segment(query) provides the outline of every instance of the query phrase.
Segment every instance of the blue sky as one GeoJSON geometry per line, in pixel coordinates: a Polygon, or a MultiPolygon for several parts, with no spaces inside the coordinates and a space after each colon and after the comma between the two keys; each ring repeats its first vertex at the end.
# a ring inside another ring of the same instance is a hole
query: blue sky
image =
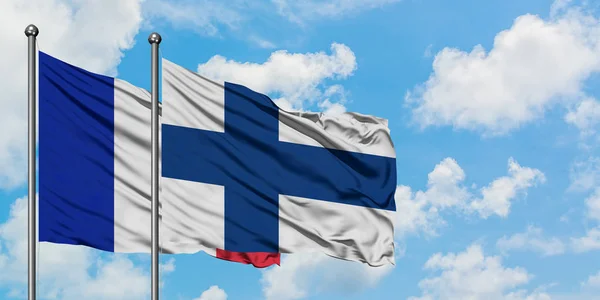
{"type": "MultiPolygon", "coordinates": [[[[25,202],[16,200],[25,196],[26,98],[25,25],[35,23],[40,29],[39,46],[42,51],[95,72],[113,75],[149,90],[150,48],[146,39],[153,30],[162,34],[161,56],[194,71],[241,83],[268,95],[284,106],[307,110],[348,110],[388,118],[397,156],[398,177],[396,231],[397,255],[395,268],[374,268],[328,258],[299,255],[284,257],[282,266],[263,270],[218,260],[204,254],[163,256],[162,299],[596,299],[600,293],[600,125],[600,6],[592,1],[540,0],[522,1],[362,0],[248,1],[127,0],[89,1],[7,1],[0,3],[0,15],[4,29],[0,67],[3,113],[0,124],[5,130],[0,138],[0,295],[6,299],[23,297],[26,285],[25,202]]],[[[148,299],[149,286],[149,255],[112,255],[81,247],[43,244],[40,250],[40,281],[43,298],[76,299],[148,299]]]]}

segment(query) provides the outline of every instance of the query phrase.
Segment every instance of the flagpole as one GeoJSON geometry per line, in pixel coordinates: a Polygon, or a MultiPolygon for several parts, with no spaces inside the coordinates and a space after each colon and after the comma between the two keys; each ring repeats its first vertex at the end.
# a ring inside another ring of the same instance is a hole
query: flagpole
{"type": "Polygon", "coordinates": [[[158,33],[151,33],[148,40],[151,45],[151,100],[151,146],[152,152],[151,156],[152,160],[151,165],[151,197],[152,204],[151,215],[152,219],[151,224],[151,265],[151,279],[152,285],[151,300],[159,300],[159,215],[158,211],[159,207],[159,171],[158,167],[159,159],[158,153],[159,131],[159,124],[158,119],[159,115],[158,106],[158,57],[159,45],[162,39],[158,33]]]}
{"type": "Polygon", "coordinates": [[[37,226],[36,217],[37,219],[36,186],[36,135],[37,131],[36,112],[37,108],[36,97],[36,80],[37,76],[36,71],[36,38],[39,32],[38,28],[32,24],[27,26],[24,32],[28,39],[28,300],[36,300],[36,249],[37,237],[36,232],[37,226]]]}

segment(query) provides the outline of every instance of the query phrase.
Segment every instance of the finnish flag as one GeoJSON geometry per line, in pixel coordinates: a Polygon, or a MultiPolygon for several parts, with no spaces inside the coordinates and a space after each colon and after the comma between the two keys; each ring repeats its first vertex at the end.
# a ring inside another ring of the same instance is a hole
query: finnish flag
{"type": "MultiPolygon", "coordinates": [[[[160,247],[163,253],[192,253],[203,251],[213,256],[263,267],[279,263],[280,253],[318,251],[337,258],[362,262],[375,266],[394,263],[393,216],[395,209],[396,166],[395,153],[386,120],[350,112],[334,116],[308,112],[290,112],[279,109],[268,97],[237,84],[211,80],[163,58],[162,71],[160,215],[160,247]]],[[[91,73],[40,53],[40,176],[40,241],[83,245],[114,252],[150,252],[150,93],[123,81],[91,73]]]]}

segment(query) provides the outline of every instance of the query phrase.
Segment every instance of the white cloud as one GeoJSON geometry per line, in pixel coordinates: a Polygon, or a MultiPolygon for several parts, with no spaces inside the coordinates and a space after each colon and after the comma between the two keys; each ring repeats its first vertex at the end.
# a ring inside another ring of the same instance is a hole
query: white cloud
{"type": "Polygon", "coordinates": [[[508,161],[508,176],[498,177],[487,186],[478,190],[482,197],[477,197],[465,183],[465,172],[453,158],[444,158],[428,176],[427,190],[413,193],[409,186],[399,186],[396,191],[396,202],[397,206],[395,230],[396,234],[401,237],[408,234],[422,232],[428,235],[437,235],[436,230],[446,224],[440,215],[442,211],[452,209],[466,213],[477,213],[482,219],[494,214],[504,218],[509,214],[511,204],[516,198],[519,193],[526,194],[525,191],[536,184],[544,181],[544,176],[542,172],[536,169],[521,166],[511,157],[508,161]]]}
{"type": "Polygon", "coordinates": [[[225,300],[227,299],[227,295],[225,291],[217,286],[211,286],[211,287],[202,293],[199,298],[195,298],[194,300],[225,300]]]}
{"type": "Polygon", "coordinates": [[[509,176],[500,177],[481,190],[483,197],[470,203],[470,209],[477,211],[482,218],[486,218],[493,214],[505,217],[509,214],[511,203],[510,201],[515,198],[517,193],[521,192],[525,193],[527,189],[538,184],[545,182],[545,177],[543,173],[536,169],[520,166],[513,158],[509,158],[508,167],[509,176]]]}
{"type": "MultiPolygon", "coordinates": [[[[113,255],[108,258],[99,257],[98,252],[87,247],[45,243],[39,243],[39,249],[38,270],[39,280],[38,284],[40,296],[44,298],[73,299],[147,299],[150,287],[149,277],[146,271],[136,266],[124,255],[113,255]]],[[[19,198],[11,207],[9,219],[0,226],[0,285],[10,289],[12,293],[17,295],[24,294],[27,282],[27,198],[19,198]]]]}
{"type": "Polygon", "coordinates": [[[174,272],[175,270],[175,259],[171,257],[170,259],[165,262],[163,262],[159,263],[159,288],[161,289],[164,287],[165,283],[165,279],[166,275],[167,275],[174,272]]]}
{"type": "Polygon", "coordinates": [[[261,48],[268,49],[276,48],[276,44],[257,35],[249,24],[266,23],[270,26],[281,21],[281,16],[298,25],[305,26],[309,20],[338,18],[351,14],[380,7],[401,0],[314,0],[296,1],[282,0],[260,1],[234,0],[225,1],[213,0],[145,0],[143,7],[144,15],[153,21],[145,23],[146,28],[152,28],[160,21],[166,21],[175,28],[190,30],[202,35],[219,37],[223,37],[227,31],[261,48]]]}
{"type": "Polygon", "coordinates": [[[305,21],[313,20],[323,18],[337,18],[360,11],[382,7],[385,5],[398,2],[401,0],[306,0],[302,1],[288,0],[271,0],[277,7],[279,13],[288,18],[293,22],[303,25],[305,21]]]}
{"type": "Polygon", "coordinates": [[[590,275],[586,281],[582,283],[582,286],[585,288],[596,289],[600,290],[600,270],[598,273],[594,275],[590,275]]]}
{"type": "Polygon", "coordinates": [[[427,46],[423,54],[424,57],[427,58],[431,57],[433,55],[432,50],[433,48],[433,44],[431,44],[427,46]]]}
{"type": "Polygon", "coordinates": [[[318,108],[326,114],[331,115],[337,115],[346,112],[346,107],[344,106],[347,102],[346,95],[347,94],[343,86],[338,84],[339,85],[333,85],[327,88],[322,97],[322,100],[318,104],[318,108]]]}
{"type": "Polygon", "coordinates": [[[559,239],[554,237],[550,238],[543,237],[542,229],[533,226],[529,226],[526,232],[514,234],[510,237],[504,236],[498,240],[496,245],[500,250],[504,252],[516,250],[527,250],[537,252],[545,256],[551,256],[561,254],[565,252],[566,248],[565,244],[559,239]]]}
{"type": "MultiPolygon", "coordinates": [[[[226,2],[215,0],[145,0],[143,7],[144,16],[151,18],[154,23],[161,20],[166,21],[176,28],[188,29],[207,36],[220,36],[223,28],[247,34],[249,29],[246,25],[252,22],[261,22],[267,19],[271,22],[277,22],[274,16],[282,16],[294,23],[304,26],[306,21],[320,19],[339,18],[350,14],[381,7],[401,0],[307,0],[303,1],[273,0],[268,2],[239,0],[231,0],[226,2]],[[260,18],[252,17],[259,14],[260,18]]],[[[251,34],[246,39],[263,48],[274,48],[274,43],[251,34]]],[[[154,25],[147,22],[146,26],[151,27],[154,25]]]]}
{"type": "Polygon", "coordinates": [[[588,191],[600,186],[600,157],[593,157],[593,156],[586,159],[588,160],[578,161],[572,164],[570,172],[570,177],[571,183],[568,189],[571,191],[578,191],[583,192],[588,191]]]}
{"type": "Polygon", "coordinates": [[[437,164],[432,172],[428,174],[428,189],[424,195],[433,206],[440,208],[454,207],[463,204],[469,198],[469,194],[466,188],[459,184],[465,180],[465,174],[463,170],[454,159],[448,158],[437,164]]]}
{"type": "MultiPolygon", "coordinates": [[[[433,236],[437,235],[437,230],[446,224],[439,214],[438,209],[430,204],[426,197],[415,197],[412,193],[410,187],[406,186],[398,186],[395,193],[396,205],[396,216],[394,228],[395,234],[399,239],[410,234],[415,234],[421,232],[428,236],[433,236]]],[[[416,193],[424,193],[420,191],[416,193]]]]}
{"type": "Polygon", "coordinates": [[[323,103],[327,100],[331,103],[343,104],[345,92],[339,85],[328,86],[323,83],[328,79],[337,80],[344,79],[353,74],[357,67],[356,58],[351,49],[344,44],[332,43],[330,56],[324,52],[308,53],[291,53],[282,50],[273,52],[269,58],[263,63],[243,63],[228,59],[219,55],[214,56],[206,62],[198,66],[198,72],[210,78],[217,80],[225,80],[244,85],[258,92],[270,95],[274,98],[279,97],[277,103],[283,107],[290,107],[296,109],[301,109],[306,105],[311,105],[317,103],[323,103]]]}
{"type": "Polygon", "coordinates": [[[551,16],[555,16],[565,11],[566,10],[568,10],[572,3],[572,0],[555,0],[552,4],[550,10],[550,14],[551,16]]]}
{"type": "Polygon", "coordinates": [[[565,118],[566,122],[574,125],[580,129],[582,135],[585,137],[593,136],[596,132],[600,123],[600,103],[597,99],[587,98],[580,102],[576,107],[566,114],[565,118]]]}
{"type": "Polygon", "coordinates": [[[577,253],[587,252],[589,251],[600,250],[600,228],[593,228],[587,231],[586,236],[575,238],[571,238],[571,242],[573,250],[577,253]]]}
{"type": "MultiPolygon", "coordinates": [[[[586,192],[591,190],[592,192],[584,201],[586,208],[586,216],[590,219],[600,222],[600,188],[597,187],[600,186],[600,157],[591,157],[586,161],[580,161],[576,162],[572,165],[570,173],[571,183],[568,190],[573,191],[586,192]]],[[[593,228],[588,230],[585,236],[571,239],[572,248],[577,252],[584,252],[596,250],[600,250],[600,228],[593,228]]]]}
{"type": "Polygon", "coordinates": [[[261,37],[255,35],[251,35],[248,39],[259,47],[265,49],[272,49],[277,47],[274,43],[261,37]]]}
{"type": "MultiPolygon", "coordinates": [[[[592,228],[587,231],[585,236],[579,237],[571,238],[571,246],[576,253],[600,250],[600,227],[592,228]]],[[[595,189],[584,201],[586,209],[586,216],[590,219],[596,221],[600,224],[600,187],[596,187],[595,189]]],[[[587,183],[587,180],[582,181],[587,183]]]]}
{"type": "MultiPolygon", "coordinates": [[[[529,293],[525,290],[520,290],[518,291],[509,293],[502,298],[502,300],[549,300],[554,299],[559,300],[554,297],[554,295],[547,294],[544,290],[534,291],[531,293],[529,293]]],[[[584,299],[579,299],[582,300],[584,299]]]]}
{"type": "MultiPolygon", "coordinates": [[[[132,261],[123,256],[119,256],[107,261],[99,259],[96,266],[98,271],[79,280],[71,282],[62,288],[54,287],[57,296],[62,299],[147,299],[150,287],[148,283],[150,277],[140,268],[135,266],[132,261]]],[[[69,269],[61,269],[62,273],[55,273],[54,277],[59,275],[73,271],[69,269]]],[[[63,252],[58,252],[57,255],[63,254],[63,252]]]]}
{"type": "Polygon", "coordinates": [[[4,45],[12,45],[3,49],[0,58],[0,89],[2,93],[0,104],[3,110],[3,116],[0,120],[0,126],[3,130],[0,140],[0,188],[10,188],[18,186],[25,182],[27,146],[27,88],[27,40],[24,34],[25,27],[30,23],[37,25],[40,30],[38,41],[40,50],[71,63],[95,72],[112,75],[116,74],[116,68],[123,55],[122,51],[132,47],[141,22],[141,0],[74,1],[66,0],[2,0],[0,4],[0,39],[4,45]]]}
{"type": "Polygon", "coordinates": [[[597,221],[600,222],[600,187],[597,187],[594,193],[592,194],[587,198],[586,197],[585,203],[587,210],[587,215],[589,218],[597,221]]]}
{"type": "Polygon", "coordinates": [[[299,253],[294,255],[284,256],[280,266],[275,266],[265,270],[261,279],[264,297],[268,300],[303,299],[315,293],[321,294],[325,293],[348,294],[356,293],[375,286],[382,278],[393,270],[393,266],[373,267],[364,264],[332,258],[320,253],[299,253]]]}
{"type": "MultiPolygon", "coordinates": [[[[582,85],[594,73],[600,71],[600,22],[580,9],[566,8],[560,2],[555,4],[552,17],[547,20],[528,14],[517,17],[511,28],[497,34],[492,49],[488,52],[479,44],[469,53],[455,48],[445,48],[436,54],[433,64],[433,71],[428,80],[408,93],[405,98],[408,105],[412,106],[414,121],[423,128],[438,125],[450,125],[456,128],[480,132],[485,136],[504,134],[543,116],[546,110],[555,105],[567,105],[585,98],[582,85]]],[[[589,112],[574,113],[568,118],[583,125],[587,117],[592,117],[589,112]]],[[[586,107],[594,104],[584,101],[580,106],[586,107]]]]}
{"type": "Polygon", "coordinates": [[[444,255],[437,253],[431,256],[424,266],[424,269],[440,273],[422,280],[418,283],[423,293],[420,298],[409,298],[413,299],[467,299],[471,300],[480,299],[492,300],[497,299],[550,299],[547,294],[537,291],[531,294],[523,290],[513,290],[516,288],[526,284],[532,279],[532,275],[520,267],[504,267],[500,256],[485,256],[481,246],[477,244],[472,244],[465,251],[457,254],[451,253],[444,255]]]}
{"type": "Polygon", "coordinates": [[[418,191],[413,194],[410,187],[406,186],[399,186],[396,191],[395,197],[397,206],[396,215],[395,234],[401,237],[408,234],[422,231],[427,235],[436,235],[436,229],[446,224],[439,214],[440,210],[455,207],[461,207],[469,200],[470,195],[467,189],[462,183],[465,177],[464,171],[453,158],[446,158],[435,166],[434,170],[428,174],[427,191],[418,191]]]}
{"type": "Polygon", "coordinates": [[[159,265],[160,273],[161,274],[166,274],[171,273],[175,271],[175,260],[174,258],[170,258],[168,261],[159,265]]]}
{"type": "Polygon", "coordinates": [[[198,33],[210,36],[214,36],[219,34],[219,25],[223,25],[231,29],[238,28],[244,20],[242,12],[243,10],[242,4],[238,1],[228,1],[226,5],[223,2],[211,0],[180,0],[176,1],[158,0],[146,0],[143,7],[144,14],[155,21],[163,19],[167,21],[174,27],[192,30],[198,33]]]}

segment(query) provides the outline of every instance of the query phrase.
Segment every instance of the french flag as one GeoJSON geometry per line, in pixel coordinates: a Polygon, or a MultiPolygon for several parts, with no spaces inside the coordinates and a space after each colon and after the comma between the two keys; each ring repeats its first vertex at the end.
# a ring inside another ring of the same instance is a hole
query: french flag
{"type": "MultiPolygon", "coordinates": [[[[93,73],[62,61],[43,52],[39,53],[39,241],[64,244],[81,245],[110,252],[131,253],[149,253],[151,248],[151,175],[151,131],[150,92],[122,80],[93,73]]],[[[266,267],[280,262],[280,252],[244,252],[228,251],[202,239],[202,235],[218,235],[202,224],[213,220],[201,220],[192,215],[182,220],[167,220],[165,212],[172,217],[172,211],[179,209],[161,200],[161,224],[159,245],[163,253],[194,253],[202,251],[219,258],[253,265],[257,267],[266,267]],[[190,226],[203,233],[192,242],[186,239],[190,226]]],[[[210,204],[198,210],[208,215],[211,209],[210,204]]],[[[202,195],[197,193],[195,199],[201,199],[202,195]]]]}

